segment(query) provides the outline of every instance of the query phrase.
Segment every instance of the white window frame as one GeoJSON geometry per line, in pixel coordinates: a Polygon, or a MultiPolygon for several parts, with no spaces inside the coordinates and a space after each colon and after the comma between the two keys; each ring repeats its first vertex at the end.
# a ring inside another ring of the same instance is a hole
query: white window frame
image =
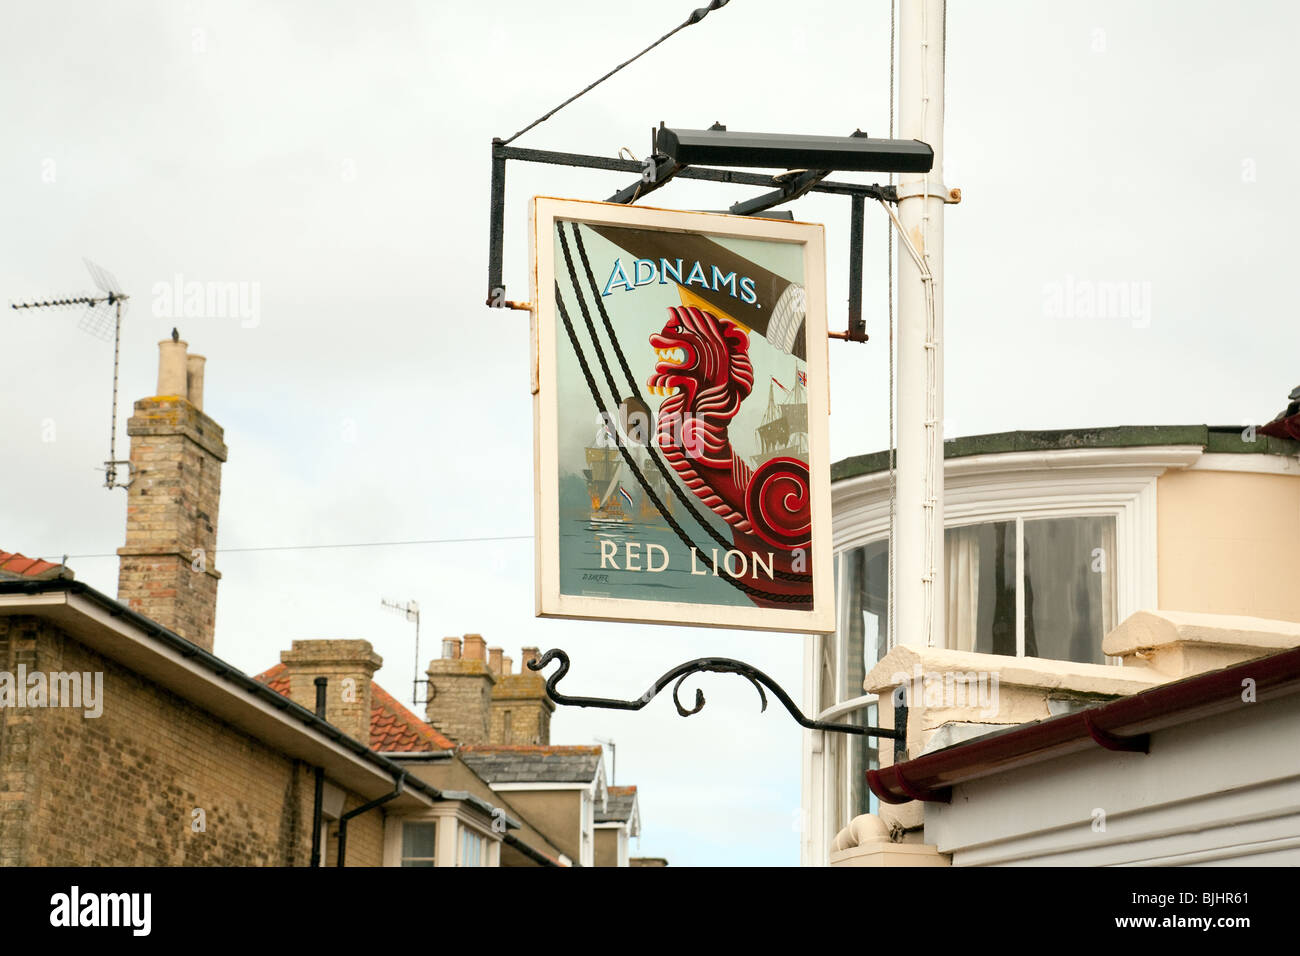
{"type": "Polygon", "coordinates": [[[408,818],[401,821],[399,829],[399,855],[398,866],[404,866],[407,860],[415,860],[421,862],[427,861],[432,862],[435,868],[439,865],[438,855],[438,845],[442,837],[442,830],[445,825],[443,821],[436,819],[424,819],[408,818]],[[430,857],[406,857],[404,851],[404,831],[407,826],[434,826],[434,855],[430,857]]]}
{"type": "MultiPolygon", "coordinates": [[[[1109,567],[1115,568],[1116,601],[1116,625],[1136,610],[1155,607],[1153,595],[1152,604],[1134,603],[1131,599],[1133,581],[1127,570],[1137,565],[1137,574],[1141,575],[1142,549],[1132,547],[1133,539],[1140,539],[1140,535],[1131,535],[1128,549],[1121,542],[1121,522],[1125,517],[1125,512],[1103,505],[1098,507],[1089,506],[1050,508],[1028,513],[997,512],[995,517],[979,517],[968,521],[945,522],[945,530],[1001,523],[1013,523],[1016,564],[1015,595],[1016,627],[1016,657],[1025,657],[1026,625],[1026,613],[1024,583],[1024,526],[1026,521],[1062,519],[1084,517],[1114,518],[1116,523],[1116,555],[1104,555],[1109,567]],[[1129,584],[1130,599],[1126,601],[1119,596],[1129,584]]],[[[1120,658],[1106,657],[1105,663],[1119,665],[1120,658]]],[[[1150,575],[1153,585],[1156,579],[1153,567],[1150,575]]],[[[1152,501],[1150,511],[1154,519],[1155,509],[1152,501]]],[[[1154,497],[1154,480],[1149,493],[1154,497]]]]}

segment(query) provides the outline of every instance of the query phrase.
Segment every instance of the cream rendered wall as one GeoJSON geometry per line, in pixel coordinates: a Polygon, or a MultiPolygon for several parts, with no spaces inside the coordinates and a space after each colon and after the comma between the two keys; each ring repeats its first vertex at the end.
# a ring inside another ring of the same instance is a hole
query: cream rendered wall
{"type": "MultiPolygon", "coordinates": [[[[1193,469],[1168,471],[1157,480],[1159,605],[1161,609],[1242,615],[1300,622],[1300,479],[1300,475],[1193,469]]],[[[1252,459],[1265,456],[1231,455],[1232,459],[1252,459]]]]}

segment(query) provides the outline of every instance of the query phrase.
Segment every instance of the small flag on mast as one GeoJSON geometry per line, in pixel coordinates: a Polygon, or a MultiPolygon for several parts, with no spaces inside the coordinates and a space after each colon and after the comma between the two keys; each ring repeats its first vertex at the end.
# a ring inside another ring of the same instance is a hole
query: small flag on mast
{"type": "Polygon", "coordinates": [[[771,378],[772,382],[774,383],[784,391],[788,391],[788,389],[774,377],[771,378]]]}
{"type": "Polygon", "coordinates": [[[798,384],[807,387],[807,378],[805,372],[796,370],[796,375],[798,384]]]}
{"type": "Polygon", "coordinates": [[[633,500],[629,493],[625,490],[620,483],[618,490],[621,496],[629,508],[633,507],[633,500]]]}

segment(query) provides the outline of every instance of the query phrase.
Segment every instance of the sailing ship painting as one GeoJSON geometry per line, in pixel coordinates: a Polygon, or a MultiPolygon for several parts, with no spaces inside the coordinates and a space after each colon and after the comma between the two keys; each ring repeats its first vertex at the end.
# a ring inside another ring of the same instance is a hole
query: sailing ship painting
{"type": "Polygon", "coordinates": [[[834,607],[814,602],[814,578],[830,583],[814,566],[814,543],[812,456],[817,429],[810,429],[809,373],[815,370],[824,390],[824,315],[809,333],[805,249],[799,241],[775,241],[555,218],[548,225],[553,252],[551,315],[555,386],[555,521],[552,546],[539,539],[539,560],[551,554],[556,613],[598,617],[599,602],[639,602],[632,619],[699,620],[698,611],[664,610],[658,619],[645,602],[718,609],[703,616],[711,623],[813,630],[829,621],[834,607]],[[776,616],[747,618],[743,610],[775,610],[776,616]],[[819,351],[810,356],[809,335],[816,334],[819,351]]]}
{"type": "Polygon", "coordinates": [[[768,402],[761,425],[754,432],[760,451],[749,458],[751,466],[756,468],[775,457],[794,457],[806,461],[808,456],[808,420],[806,386],[806,373],[796,368],[794,372],[794,386],[790,390],[773,376],[769,384],[768,402]],[[778,403],[775,392],[779,387],[785,395],[784,400],[778,403]]]}
{"type": "Polygon", "coordinates": [[[619,440],[608,425],[601,425],[590,445],[584,448],[586,467],[582,471],[590,504],[589,520],[592,525],[625,524],[634,521],[644,524],[664,525],[664,512],[671,513],[671,503],[663,477],[653,469],[643,445],[626,441],[624,445],[642,473],[642,478],[656,494],[664,510],[656,505],[653,498],[641,489],[636,479],[625,475],[625,462],[619,440]],[[628,483],[636,490],[628,491],[628,483]]]}

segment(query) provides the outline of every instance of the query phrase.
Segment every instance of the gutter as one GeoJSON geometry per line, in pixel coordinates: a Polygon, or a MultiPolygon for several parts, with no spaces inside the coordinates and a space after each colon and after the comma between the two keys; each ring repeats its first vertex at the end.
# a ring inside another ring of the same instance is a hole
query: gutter
{"type": "Polygon", "coordinates": [[[517,849],[524,855],[540,865],[548,867],[557,867],[562,866],[559,862],[544,854],[525,843],[513,834],[507,832],[503,838],[503,843],[517,849]]]}
{"type": "Polygon", "coordinates": [[[336,867],[345,867],[348,822],[354,817],[383,805],[401,795],[404,783],[407,778],[406,771],[402,771],[392,792],[381,796],[347,812],[342,815],[339,822],[338,844],[336,867]]]}
{"type": "Polygon", "coordinates": [[[1149,753],[1151,732],[1219,714],[1242,705],[1242,689],[1252,681],[1257,700],[1300,692],[1300,647],[1277,654],[1166,684],[1078,712],[1012,728],[880,769],[867,771],[867,782],[872,792],[883,802],[897,804],[915,800],[948,803],[954,785],[1030,764],[1098,747],[1110,750],[1149,753]]]}

